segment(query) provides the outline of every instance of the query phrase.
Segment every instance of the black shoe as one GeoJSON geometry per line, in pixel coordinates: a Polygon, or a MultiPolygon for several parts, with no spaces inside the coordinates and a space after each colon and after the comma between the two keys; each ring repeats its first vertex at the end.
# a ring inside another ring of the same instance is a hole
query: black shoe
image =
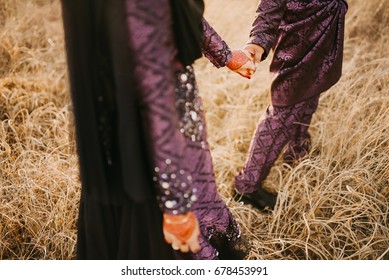
{"type": "Polygon", "coordinates": [[[261,211],[272,210],[274,209],[276,203],[277,197],[277,195],[267,191],[261,187],[258,190],[252,193],[243,193],[241,194],[237,193],[237,199],[238,201],[242,201],[245,203],[250,204],[256,208],[261,211]]]}
{"type": "Polygon", "coordinates": [[[247,239],[242,236],[229,240],[226,238],[215,236],[210,240],[211,245],[215,247],[219,251],[218,259],[223,260],[243,260],[247,257],[249,253],[251,248],[251,244],[247,239]]]}

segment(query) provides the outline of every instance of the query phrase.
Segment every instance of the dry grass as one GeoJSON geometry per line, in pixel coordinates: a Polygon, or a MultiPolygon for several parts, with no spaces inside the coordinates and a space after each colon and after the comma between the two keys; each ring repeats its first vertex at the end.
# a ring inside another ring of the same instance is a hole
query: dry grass
{"type": "MultiPolygon", "coordinates": [[[[247,81],[224,69],[217,70],[203,58],[196,63],[197,77],[207,113],[207,122],[217,178],[221,193],[237,217],[244,233],[254,243],[249,259],[389,259],[389,252],[389,10],[389,3],[385,0],[349,0],[350,8],[347,17],[347,29],[343,77],[339,83],[322,96],[319,108],[313,119],[310,130],[313,137],[313,151],[293,168],[278,161],[265,183],[266,188],[280,192],[275,212],[266,215],[230,199],[234,175],[243,165],[251,137],[256,124],[268,103],[269,77],[267,71],[268,62],[264,63],[253,80],[247,81]]],[[[75,253],[76,227],[79,185],[66,72],[59,0],[2,0],[0,4],[0,235],[0,259],[72,259],[75,253]]],[[[237,1],[207,0],[207,18],[233,48],[240,47],[245,42],[258,0],[237,1]]]]}
{"type": "Polygon", "coordinates": [[[58,1],[36,1],[8,0],[0,2],[0,46],[0,172],[0,259],[70,259],[75,253],[75,227],[79,189],[77,159],[74,153],[74,140],[69,130],[71,126],[70,100],[67,87],[62,26],[60,19],[61,12],[58,1]]]}

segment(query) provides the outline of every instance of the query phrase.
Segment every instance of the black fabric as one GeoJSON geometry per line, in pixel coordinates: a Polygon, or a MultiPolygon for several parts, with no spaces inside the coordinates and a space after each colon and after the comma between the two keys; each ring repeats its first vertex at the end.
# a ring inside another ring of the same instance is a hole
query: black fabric
{"type": "Polygon", "coordinates": [[[204,11],[204,2],[201,0],[170,0],[172,10],[173,22],[173,28],[175,36],[176,44],[178,51],[178,59],[185,65],[191,65],[194,61],[202,56],[201,46],[203,41],[203,34],[202,19],[204,11]]]}
{"type": "Polygon", "coordinates": [[[142,202],[155,199],[151,171],[151,165],[148,157],[147,138],[144,134],[137,99],[138,91],[132,68],[132,54],[129,48],[125,16],[124,1],[118,0],[109,1],[105,0],[63,0],[62,5],[71,89],[76,124],[77,140],[82,185],[88,196],[107,203],[123,204],[126,199],[142,202]]]}
{"type": "Polygon", "coordinates": [[[78,235],[77,250],[77,259],[114,259],[118,260],[131,259],[143,260],[141,259],[163,260],[174,259],[174,253],[170,246],[163,240],[161,216],[158,213],[157,205],[149,203],[128,203],[122,206],[108,205],[103,204],[94,200],[83,199],[80,206],[78,235]]]}

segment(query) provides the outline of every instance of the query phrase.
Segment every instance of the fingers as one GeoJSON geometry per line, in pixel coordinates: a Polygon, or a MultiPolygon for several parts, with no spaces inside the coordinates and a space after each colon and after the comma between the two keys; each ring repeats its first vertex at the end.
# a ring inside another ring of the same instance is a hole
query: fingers
{"type": "Polygon", "coordinates": [[[180,251],[183,253],[188,253],[189,251],[193,253],[196,253],[200,251],[201,247],[200,248],[199,238],[200,232],[198,227],[196,227],[196,228],[190,237],[185,241],[187,242],[183,242],[174,235],[166,231],[163,231],[165,241],[169,244],[171,244],[173,250],[180,251]]]}
{"type": "Polygon", "coordinates": [[[249,61],[240,68],[244,69],[252,74],[254,74],[256,70],[256,64],[254,64],[254,62],[250,60],[251,61],[249,61]]]}
{"type": "Polygon", "coordinates": [[[180,248],[180,251],[184,253],[190,252],[189,251],[189,245],[185,244],[182,244],[180,248]]]}
{"type": "Polygon", "coordinates": [[[246,79],[251,79],[251,77],[255,72],[255,68],[254,70],[245,68],[241,68],[236,71],[234,71],[243,77],[248,78],[246,79]]]}
{"type": "Polygon", "coordinates": [[[200,232],[198,227],[193,233],[191,237],[188,239],[187,243],[191,252],[196,253],[200,251],[201,247],[199,242],[199,238],[200,232]]]}
{"type": "Polygon", "coordinates": [[[181,247],[180,244],[174,243],[172,243],[172,248],[175,250],[180,250],[181,247]]]}
{"type": "Polygon", "coordinates": [[[263,53],[264,53],[264,49],[260,46],[255,44],[249,44],[245,46],[244,49],[246,51],[250,54],[255,63],[257,63],[261,62],[263,53]]]}
{"type": "Polygon", "coordinates": [[[258,65],[260,64],[255,64],[254,62],[250,60],[251,61],[249,61],[243,66],[246,68],[254,72],[256,71],[257,65],[258,65]]]}
{"type": "Polygon", "coordinates": [[[196,242],[192,242],[184,244],[180,244],[172,243],[172,248],[177,251],[181,251],[183,253],[188,253],[189,251],[193,253],[195,253],[199,252],[201,248],[198,242],[198,241],[196,242]]]}
{"type": "Polygon", "coordinates": [[[166,242],[171,245],[174,250],[179,250],[184,253],[191,251],[195,253],[201,249],[199,242],[200,230],[198,221],[196,216],[191,211],[185,214],[184,219],[180,216],[171,217],[164,213],[163,233],[166,242]],[[176,219],[173,218],[178,218],[178,222],[176,219]]]}
{"type": "Polygon", "coordinates": [[[243,50],[245,53],[249,55],[249,58],[250,56],[252,60],[253,59],[255,58],[255,49],[250,45],[246,45],[243,50]]]}
{"type": "Polygon", "coordinates": [[[187,253],[190,251],[194,253],[195,253],[199,252],[201,248],[197,237],[196,239],[190,240],[189,239],[187,243],[181,243],[178,239],[174,240],[171,244],[173,250],[180,251],[183,253],[187,253]]]}
{"type": "Polygon", "coordinates": [[[253,45],[248,45],[247,44],[246,49],[238,50],[233,50],[232,53],[233,54],[232,58],[228,63],[226,66],[231,70],[237,73],[241,76],[248,79],[251,79],[251,76],[256,72],[256,68],[257,66],[254,60],[255,57],[257,52],[260,52],[260,50],[258,51],[255,49],[257,48],[261,49],[261,47],[251,44],[253,45]]]}
{"type": "Polygon", "coordinates": [[[246,46],[245,49],[247,51],[250,53],[251,57],[255,63],[259,63],[261,61],[261,57],[262,55],[255,46],[256,45],[248,45],[250,46],[246,46]]]}
{"type": "Polygon", "coordinates": [[[255,53],[253,53],[246,49],[242,49],[242,52],[251,60],[253,60],[255,53]]]}
{"type": "Polygon", "coordinates": [[[182,250],[183,245],[180,240],[175,237],[175,236],[168,233],[165,233],[165,241],[172,246],[173,250],[182,250]]]}
{"type": "MultiPolygon", "coordinates": [[[[256,65],[252,59],[250,58],[246,63],[239,68],[233,71],[237,73],[243,77],[248,78],[246,79],[251,79],[251,77],[256,71],[256,65]]],[[[246,55],[248,55],[250,54],[246,51],[244,51],[246,55]]]]}
{"type": "Polygon", "coordinates": [[[245,49],[242,50],[242,52],[250,59],[241,67],[246,68],[252,68],[255,72],[256,67],[255,60],[254,62],[255,53],[252,53],[245,49]]]}
{"type": "Polygon", "coordinates": [[[168,231],[163,231],[165,242],[169,244],[172,244],[173,240],[172,239],[172,235],[167,232],[168,231]]]}
{"type": "Polygon", "coordinates": [[[189,239],[186,243],[183,243],[173,235],[165,231],[164,234],[165,241],[169,244],[171,244],[173,250],[178,250],[184,253],[186,253],[190,251],[194,253],[198,252],[200,250],[200,246],[198,241],[198,237],[193,238],[189,239]]]}
{"type": "Polygon", "coordinates": [[[245,78],[250,79],[251,79],[251,75],[246,72],[242,73],[240,72],[236,72],[241,76],[245,78]]]}
{"type": "Polygon", "coordinates": [[[192,243],[188,244],[189,248],[192,253],[197,253],[199,252],[201,248],[199,243],[198,241],[196,242],[190,242],[192,243]]]}

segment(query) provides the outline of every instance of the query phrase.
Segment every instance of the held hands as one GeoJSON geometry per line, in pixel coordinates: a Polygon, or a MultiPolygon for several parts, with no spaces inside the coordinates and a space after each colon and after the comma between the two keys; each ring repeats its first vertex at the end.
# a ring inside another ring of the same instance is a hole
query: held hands
{"type": "Polygon", "coordinates": [[[163,218],[163,232],[165,240],[168,244],[171,244],[174,250],[179,250],[184,253],[190,252],[197,253],[201,248],[199,243],[199,239],[200,231],[199,226],[197,218],[193,212],[189,212],[181,215],[173,215],[164,213],[163,218]]]}
{"type": "Polygon", "coordinates": [[[231,70],[246,78],[250,79],[253,74],[255,73],[256,69],[256,67],[253,61],[249,52],[245,50],[233,50],[232,53],[232,57],[231,59],[226,66],[231,70]]]}
{"type": "Polygon", "coordinates": [[[264,50],[261,46],[254,44],[247,44],[243,50],[232,50],[232,58],[227,65],[228,68],[233,71],[246,78],[250,79],[253,74],[255,73],[257,65],[261,62],[261,60],[264,50]]]}

